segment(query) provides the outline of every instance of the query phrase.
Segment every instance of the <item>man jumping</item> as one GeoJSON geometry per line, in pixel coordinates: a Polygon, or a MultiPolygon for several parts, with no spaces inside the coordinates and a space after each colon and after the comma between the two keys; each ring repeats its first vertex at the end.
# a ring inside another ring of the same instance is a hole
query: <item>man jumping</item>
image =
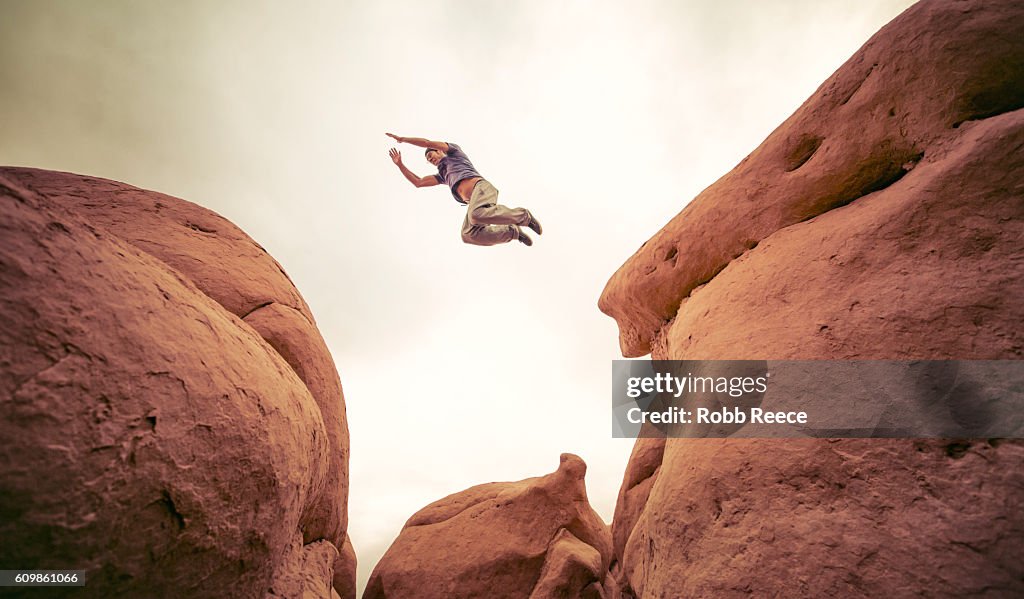
{"type": "Polygon", "coordinates": [[[457,202],[469,206],[462,228],[462,239],[465,243],[486,246],[517,240],[529,247],[533,242],[520,227],[527,227],[539,234],[543,233],[541,225],[529,211],[523,208],[509,208],[497,203],[498,191],[476,171],[466,154],[454,143],[438,142],[421,138],[401,137],[387,132],[386,135],[401,143],[406,143],[424,148],[427,160],[438,168],[438,174],[419,177],[404,165],[399,151],[395,148],[390,148],[389,155],[405,177],[418,188],[438,185],[443,183],[449,186],[457,202]]]}

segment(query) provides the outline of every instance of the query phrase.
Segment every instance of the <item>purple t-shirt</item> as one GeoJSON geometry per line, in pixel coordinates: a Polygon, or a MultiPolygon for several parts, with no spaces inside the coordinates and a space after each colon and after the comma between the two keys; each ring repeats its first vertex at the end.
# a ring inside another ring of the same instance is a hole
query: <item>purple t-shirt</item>
{"type": "Polygon", "coordinates": [[[438,179],[450,187],[453,196],[460,204],[467,204],[457,195],[456,188],[459,182],[468,178],[481,177],[467,156],[457,144],[448,142],[448,153],[438,164],[438,179]]]}

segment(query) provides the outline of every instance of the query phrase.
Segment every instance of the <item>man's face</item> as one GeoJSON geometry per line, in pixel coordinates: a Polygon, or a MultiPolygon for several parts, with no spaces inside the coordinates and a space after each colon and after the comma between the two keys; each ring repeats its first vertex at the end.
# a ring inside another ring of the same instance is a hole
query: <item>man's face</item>
{"type": "Polygon", "coordinates": [[[426,152],[426,157],[429,162],[434,165],[437,166],[439,163],[446,155],[442,152],[437,150],[431,149],[426,152]]]}

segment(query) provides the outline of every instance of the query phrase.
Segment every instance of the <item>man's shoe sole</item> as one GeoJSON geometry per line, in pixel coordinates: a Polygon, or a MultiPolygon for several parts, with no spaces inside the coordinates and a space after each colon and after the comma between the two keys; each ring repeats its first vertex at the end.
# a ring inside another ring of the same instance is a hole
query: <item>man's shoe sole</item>
{"type": "Polygon", "coordinates": [[[530,214],[530,221],[527,225],[528,229],[529,228],[539,235],[541,235],[543,231],[541,224],[530,214]]]}

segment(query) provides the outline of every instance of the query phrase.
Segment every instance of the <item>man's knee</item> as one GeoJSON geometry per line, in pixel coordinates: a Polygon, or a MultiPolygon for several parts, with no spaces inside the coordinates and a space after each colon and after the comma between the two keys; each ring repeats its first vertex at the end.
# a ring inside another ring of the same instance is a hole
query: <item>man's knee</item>
{"type": "Polygon", "coordinates": [[[467,229],[463,229],[461,236],[463,242],[467,244],[480,245],[476,235],[479,231],[479,229],[473,228],[469,228],[467,229]]]}

